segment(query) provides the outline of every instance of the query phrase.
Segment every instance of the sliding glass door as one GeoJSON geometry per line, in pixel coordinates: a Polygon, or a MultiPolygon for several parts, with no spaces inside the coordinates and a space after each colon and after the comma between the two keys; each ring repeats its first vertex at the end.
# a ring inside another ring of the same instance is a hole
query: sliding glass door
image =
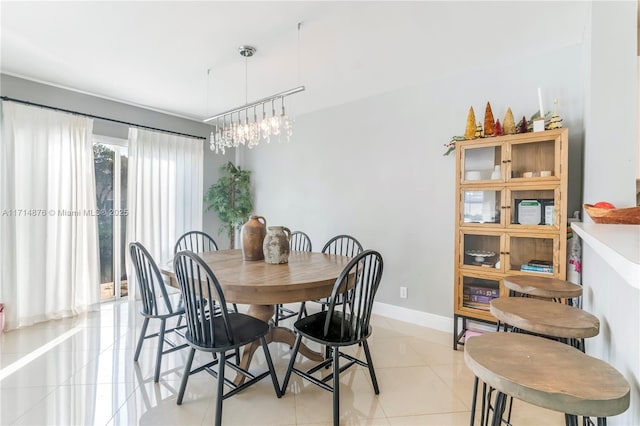
{"type": "Polygon", "coordinates": [[[99,236],[100,271],[100,292],[102,301],[118,299],[128,295],[128,285],[125,266],[125,257],[126,249],[125,245],[127,206],[127,167],[128,161],[127,140],[98,136],[94,137],[94,158],[96,185],[98,230],[99,236]]]}

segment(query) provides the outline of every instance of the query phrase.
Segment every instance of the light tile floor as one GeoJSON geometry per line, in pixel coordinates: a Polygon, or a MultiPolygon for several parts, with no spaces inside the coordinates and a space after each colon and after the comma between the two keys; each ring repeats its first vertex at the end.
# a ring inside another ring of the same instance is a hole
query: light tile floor
{"type": "MultiPolygon", "coordinates": [[[[182,406],[175,405],[187,349],[163,356],[162,374],[158,385],[152,381],[156,340],[146,341],[139,362],[133,362],[133,354],[142,319],[134,305],[124,302],[102,304],[99,311],[69,319],[51,321],[0,335],[0,425],[211,425],[214,421],[215,379],[205,373],[191,376],[182,406]]],[[[462,350],[452,351],[450,334],[375,315],[372,321],[374,331],[369,340],[381,392],[375,396],[366,368],[353,367],[341,376],[341,425],[468,425],[473,377],[464,362],[462,350]]],[[[286,394],[280,399],[276,398],[271,382],[267,379],[224,401],[223,425],[329,425],[332,421],[331,394],[293,375],[286,394]]],[[[512,421],[516,425],[564,425],[563,415],[515,401],[512,421]]],[[[291,351],[287,345],[272,343],[270,347],[279,380],[283,379],[291,351]]],[[[259,350],[251,366],[257,371],[267,367],[264,358],[259,350]]],[[[360,354],[362,349],[355,346],[351,353],[360,354]]],[[[283,323],[291,326],[292,319],[283,323]]]]}

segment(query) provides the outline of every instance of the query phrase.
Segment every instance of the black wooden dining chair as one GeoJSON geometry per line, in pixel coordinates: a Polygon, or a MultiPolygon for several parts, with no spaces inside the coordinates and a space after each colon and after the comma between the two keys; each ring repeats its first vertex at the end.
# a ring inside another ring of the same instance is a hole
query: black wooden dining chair
{"type": "Polygon", "coordinates": [[[177,241],[174,248],[174,255],[180,251],[185,250],[196,252],[196,253],[210,251],[218,251],[218,246],[214,239],[206,233],[201,231],[190,231],[183,234],[177,241]]]}
{"type": "Polygon", "coordinates": [[[383,270],[383,259],[378,251],[368,250],[359,254],[348,263],[335,282],[326,311],[322,311],[308,316],[295,322],[294,327],[297,334],[291,357],[283,383],[282,394],[285,393],[291,374],[294,373],[326,390],[333,392],[333,425],[339,425],[339,374],[355,364],[368,368],[375,394],[379,394],[379,389],[367,340],[372,331],[370,321],[374,299],[379,286],[383,270]],[[307,338],[330,348],[332,356],[308,370],[301,370],[295,367],[295,360],[303,338],[307,338]],[[367,362],[340,351],[341,348],[361,344],[367,362]],[[333,366],[333,373],[323,378],[315,377],[314,374],[331,365],[333,366]],[[345,365],[339,366],[341,357],[348,361],[345,365]],[[333,378],[332,385],[326,383],[333,378]]]}
{"type": "Polygon", "coordinates": [[[134,361],[138,361],[144,340],[158,337],[154,382],[158,382],[160,374],[162,355],[187,347],[186,343],[178,344],[169,338],[172,333],[181,331],[186,326],[180,326],[180,320],[184,313],[182,301],[178,296],[172,297],[168,294],[164,281],[157,265],[146,248],[140,242],[132,242],[129,246],[131,258],[135,271],[142,305],[141,310],[144,321],[140,332],[134,357],[134,361]],[[160,321],[160,330],[156,333],[146,334],[148,325],[151,319],[160,321]],[[178,323],[175,327],[167,329],[167,320],[178,317],[178,323]],[[164,344],[169,345],[166,350],[164,344]]]}
{"type": "MultiPolygon", "coordinates": [[[[363,251],[363,247],[357,239],[352,236],[343,234],[332,237],[325,245],[322,250],[322,253],[329,254],[340,255],[349,257],[353,257],[363,251]]],[[[329,301],[328,297],[321,299],[312,301],[321,304],[321,311],[325,310],[329,301]]],[[[298,319],[300,319],[307,314],[306,307],[306,303],[303,303],[299,312],[298,319]]]]}
{"type": "Polygon", "coordinates": [[[292,231],[290,239],[290,251],[297,251],[312,252],[312,243],[308,235],[301,231],[292,231]]]}
{"type": "Polygon", "coordinates": [[[363,251],[363,247],[359,241],[351,235],[338,235],[330,239],[324,246],[321,253],[333,254],[351,257],[355,256],[363,251]]]}
{"type": "Polygon", "coordinates": [[[224,293],[216,277],[210,267],[195,253],[188,251],[181,251],[174,257],[174,270],[184,297],[187,328],[185,338],[191,347],[187,360],[176,403],[181,406],[189,376],[204,370],[218,379],[216,404],[215,425],[221,425],[223,400],[245,389],[270,374],[276,394],[280,399],[281,393],[265,336],[269,331],[269,326],[266,322],[246,314],[228,311],[219,307],[227,306],[224,293]],[[261,344],[269,370],[256,375],[240,367],[238,359],[227,352],[236,351],[241,347],[258,340],[261,344]],[[196,350],[207,352],[217,355],[212,362],[192,369],[192,364],[196,350]],[[225,378],[225,369],[226,365],[249,380],[237,386],[232,380],[225,378]],[[220,313],[217,315],[209,315],[213,308],[220,313]],[[225,384],[231,388],[225,393],[225,384]],[[218,370],[213,369],[217,364],[218,370]]]}
{"type": "MultiPolygon", "coordinates": [[[[299,251],[308,252],[312,252],[312,244],[308,235],[301,231],[292,231],[290,239],[290,248],[291,252],[299,251]]],[[[275,326],[279,326],[279,321],[294,317],[300,317],[302,310],[306,309],[303,301],[300,306],[299,310],[295,311],[283,306],[283,304],[276,304],[274,319],[275,326]]]]}
{"type": "MultiPolygon", "coordinates": [[[[179,237],[174,247],[174,254],[176,254],[180,251],[186,250],[199,253],[210,251],[218,251],[218,246],[214,239],[207,233],[200,231],[189,231],[179,237]]],[[[232,306],[233,311],[238,312],[237,304],[233,303],[232,306]]]]}

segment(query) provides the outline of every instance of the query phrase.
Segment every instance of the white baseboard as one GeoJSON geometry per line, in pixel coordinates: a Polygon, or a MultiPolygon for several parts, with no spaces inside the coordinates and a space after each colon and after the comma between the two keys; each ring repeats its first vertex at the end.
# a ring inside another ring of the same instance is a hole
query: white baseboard
{"type": "Polygon", "coordinates": [[[446,317],[438,315],[415,310],[388,304],[378,302],[374,302],[373,313],[379,315],[406,322],[446,332],[453,333],[453,318],[446,317]]]}

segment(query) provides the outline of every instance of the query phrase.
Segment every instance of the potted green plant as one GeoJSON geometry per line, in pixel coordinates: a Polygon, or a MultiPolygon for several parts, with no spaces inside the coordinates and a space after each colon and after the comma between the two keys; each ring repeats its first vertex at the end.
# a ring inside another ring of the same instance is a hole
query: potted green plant
{"type": "Polygon", "coordinates": [[[204,199],[208,210],[214,210],[217,214],[222,223],[220,228],[220,232],[226,231],[230,241],[230,249],[235,248],[235,237],[237,228],[246,222],[252,210],[252,199],[250,189],[250,171],[244,170],[230,162],[220,167],[223,175],[215,184],[211,185],[205,194],[204,199]]]}

